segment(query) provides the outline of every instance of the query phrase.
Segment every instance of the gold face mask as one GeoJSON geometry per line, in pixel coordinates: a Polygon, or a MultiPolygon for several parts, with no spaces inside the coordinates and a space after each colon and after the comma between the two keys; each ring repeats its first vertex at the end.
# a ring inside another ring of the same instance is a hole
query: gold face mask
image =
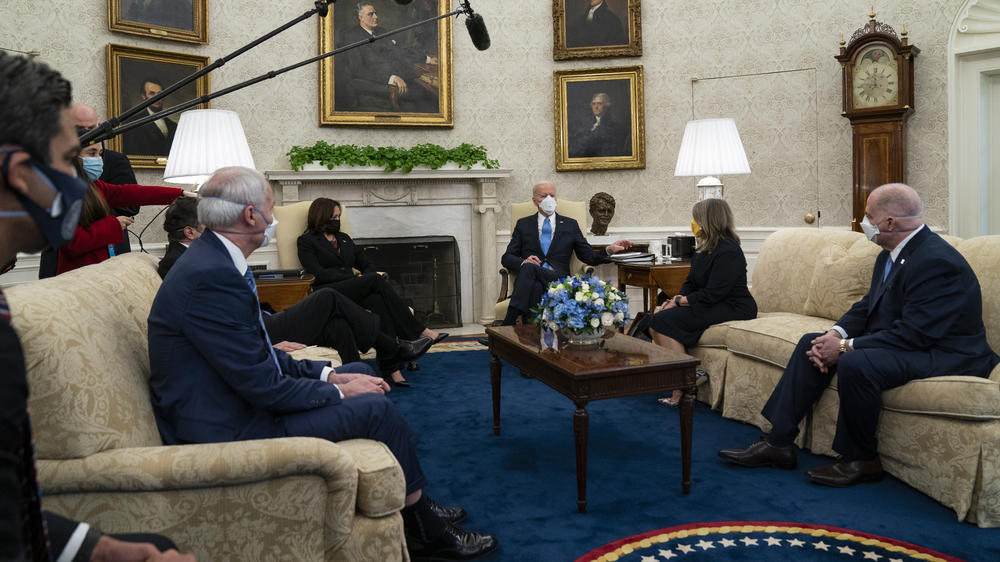
{"type": "Polygon", "coordinates": [[[700,227],[697,222],[693,219],[691,221],[691,230],[696,237],[699,236],[701,230],[700,227]]]}

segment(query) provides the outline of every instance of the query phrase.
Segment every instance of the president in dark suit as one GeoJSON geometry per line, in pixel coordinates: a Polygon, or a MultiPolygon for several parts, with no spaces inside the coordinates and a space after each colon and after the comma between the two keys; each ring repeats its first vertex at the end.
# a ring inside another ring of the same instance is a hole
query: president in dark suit
{"type": "Polygon", "coordinates": [[[839,413],[833,448],[843,457],[832,464],[807,471],[807,478],[814,483],[839,487],[881,479],[882,469],[878,454],[876,432],[882,405],[882,392],[920,378],[949,375],[986,376],[1000,360],[987,343],[983,320],[980,284],[967,262],[954,248],[923,224],[921,199],[911,187],[903,184],[886,184],[873,191],[868,198],[863,228],[867,237],[884,249],[876,259],[869,292],[849,309],[827,333],[802,336],[781,378],[761,413],[774,425],[770,434],[745,450],[722,450],[718,455],[731,462],[749,467],[770,466],[793,468],[797,462],[793,443],[801,421],[828,386],[833,375],[838,375],[839,413]]]}
{"type": "Polygon", "coordinates": [[[171,268],[153,302],[148,321],[151,399],[158,427],[165,444],[219,442],[292,436],[309,436],[336,441],[363,437],[385,443],[402,467],[406,484],[406,506],[402,513],[411,551],[443,558],[470,558],[497,549],[494,537],[461,529],[452,523],[466,517],[460,508],[439,506],[421,493],[427,482],[416,456],[417,437],[384,394],[390,387],[382,379],[361,374],[334,373],[328,364],[306,360],[298,361],[270,345],[256,297],[256,287],[246,259],[255,249],[268,243],[275,228],[273,192],[263,175],[252,169],[233,167],[219,169],[201,188],[197,217],[206,230],[171,268]]]}
{"type": "Polygon", "coordinates": [[[595,250],[586,240],[577,221],[556,213],[556,187],[551,183],[544,182],[534,186],[532,200],[538,209],[538,213],[519,219],[516,224],[511,239],[501,261],[504,267],[517,275],[507,313],[502,325],[514,325],[518,316],[530,314],[530,309],[537,305],[548,285],[554,280],[568,276],[571,257],[575,253],[580,260],[590,265],[596,265],[609,261],[609,255],[632,246],[629,240],[619,240],[608,246],[606,251],[595,250]]]}
{"type": "Polygon", "coordinates": [[[567,24],[566,45],[571,48],[616,45],[624,45],[628,43],[627,37],[619,17],[609,9],[605,0],[586,0],[586,9],[573,15],[567,14],[567,24]]]}

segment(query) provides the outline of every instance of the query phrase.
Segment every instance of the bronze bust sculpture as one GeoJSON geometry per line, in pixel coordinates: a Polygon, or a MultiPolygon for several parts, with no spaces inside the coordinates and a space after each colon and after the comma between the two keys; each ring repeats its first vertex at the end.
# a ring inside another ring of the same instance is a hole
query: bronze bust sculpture
{"type": "Polygon", "coordinates": [[[596,235],[605,235],[607,232],[607,228],[614,215],[616,203],[614,197],[605,192],[598,192],[590,199],[589,206],[589,212],[593,219],[593,223],[591,228],[591,232],[596,235]]]}

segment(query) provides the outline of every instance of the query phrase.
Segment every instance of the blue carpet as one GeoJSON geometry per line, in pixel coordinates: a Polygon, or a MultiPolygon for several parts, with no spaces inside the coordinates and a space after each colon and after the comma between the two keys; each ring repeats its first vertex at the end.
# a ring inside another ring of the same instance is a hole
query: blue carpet
{"type": "MultiPolygon", "coordinates": [[[[726,419],[699,402],[695,410],[691,495],[682,496],[680,482],[679,421],[677,411],[657,404],[654,395],[603,401],[589,404],[588,514],[576,513],[575,457],[572,428],[573,405],[568,399],[535,380],[521,378],[512,366],[503,365],[500,436],[493,436],[488,354],[485,350],[428,354],[420,359],[421,370],[407,373],[414,385],[407,389],[395,388],[389,395],[421,436],[420,459],[430,482],[427,492],[439,502],[463,505],[471,515],[466,527],[496,534],[502,549],[490,561],[570,561],[600,546],[633,535],[671,526],[714,521],[780,521],[835,526],[908,542],[965,560],[1000,560],[1000,529],[984,529],[958,522],[955,513],[895,478],[847,489],[824,488],[806,483],[803,471],[829,462],[830,458],[802,453],[797,470],[743,469],[724,465],[716,456],[717,449],[744,446],[759,438],[759,429],[726,419]]],[[[713,553],[694,553],[684,558],[704,560],[713,553]]]]}

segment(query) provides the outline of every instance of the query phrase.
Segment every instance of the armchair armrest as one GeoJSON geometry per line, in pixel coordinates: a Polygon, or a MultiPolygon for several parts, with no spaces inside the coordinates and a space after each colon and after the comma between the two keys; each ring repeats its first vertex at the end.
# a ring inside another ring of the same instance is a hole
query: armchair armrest
{"type": "Polygon", "coordinates": [[[502,267],[498,270],[501,278],[501,285],[499,293],[496,302],[499,303],[503,301],[507,298],[508,292],[508,281],[510,276],[509,272],[506,268],[502,267]]]}
{"type": "Polygon", "coordinates": [[[592,275],[595,271],[595,267],[591,265],[585,265],[582,269],[582,273],[588,275],[592,275]]]}

